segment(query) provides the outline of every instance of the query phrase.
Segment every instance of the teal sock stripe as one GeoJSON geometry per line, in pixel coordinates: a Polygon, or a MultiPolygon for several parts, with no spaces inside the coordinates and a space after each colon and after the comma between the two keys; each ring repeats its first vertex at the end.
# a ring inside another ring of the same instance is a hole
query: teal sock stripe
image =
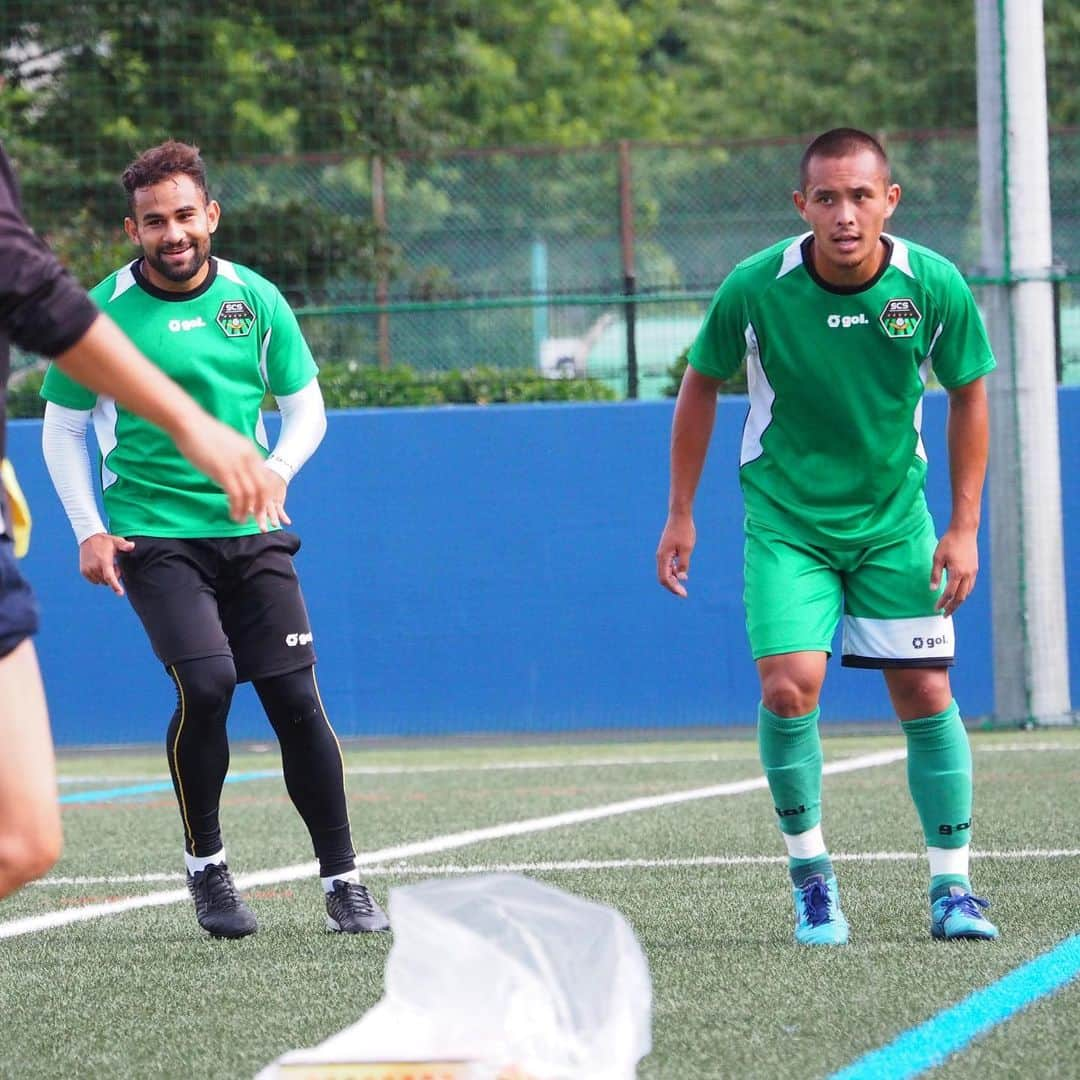
{"type": "Polygon", "coordinates": [[[960,886],[966,892],[971,893],[971,885],[970,880],[967,876],[959,874],[944,874],[931,877],[929,888],[929,897],[931,904],[948,895],[952,886],[960,886]]]}
{"type": "Polygon", "coordinates": [[[827,880],[834,876],[834,870],[828,853],[809,859],[803,859],[789,858],[789,873],[793,884],[796,888],[800,888],[813,877],[819,874],[827,880]]]}

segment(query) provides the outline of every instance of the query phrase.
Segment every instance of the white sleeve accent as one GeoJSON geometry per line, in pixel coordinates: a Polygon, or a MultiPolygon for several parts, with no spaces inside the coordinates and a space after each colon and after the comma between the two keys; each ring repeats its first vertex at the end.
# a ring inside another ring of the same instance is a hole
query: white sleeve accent
{"type": "Polygon", "coordinates": [[[281,416],[281,427],[277,441],[265,463],[272,470],[288,483],[319,446],[327,430],[327,423],[324,404],[317,378],[313,378],[304,388],[296,393],[275,397],[281,416]]]}
{"type": "Polygon", "coordinates": [[[79,544],[92,535],[107,532],[96,503],[85,433],[92,414],[89,410],[75,410],[47,401],[42,432],[42,444],[44,456],[50,476],[79,544]]]}

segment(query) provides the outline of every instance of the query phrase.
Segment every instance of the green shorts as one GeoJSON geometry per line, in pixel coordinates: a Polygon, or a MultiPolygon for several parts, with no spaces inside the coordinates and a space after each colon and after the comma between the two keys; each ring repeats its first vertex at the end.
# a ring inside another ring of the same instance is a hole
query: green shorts
{"type": "Polygon", "coordinates": [[[754,658],[800,651],[830,651],[837,624],[843,616],[842,664],[876,669],[952,665],[955,639],[951,616],[942,616],[934,607],[945,586],[935,592],[928,587],[937,540],[929,512],[922,508],[913,518],[912,528],[902,537],[877,546],[846,550],[832,550],[810,545],[769,528],[747,522],[745,538],[745,601],[747,629],[754,658]]]}

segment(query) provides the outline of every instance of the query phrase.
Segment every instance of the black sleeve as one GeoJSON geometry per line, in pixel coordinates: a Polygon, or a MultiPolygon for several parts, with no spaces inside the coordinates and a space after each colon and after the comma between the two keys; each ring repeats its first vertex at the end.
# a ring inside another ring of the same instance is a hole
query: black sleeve
{"type": "Polygon", "coordinates": [[[42,241],[38,239],[23,218],[14,174],[7,156],[0,146],[0,324],[12,341],[25,350],[53,356],[63,352],[80,339],[98,315],[97,309],[84,291],[70,276],[42,241]]]}

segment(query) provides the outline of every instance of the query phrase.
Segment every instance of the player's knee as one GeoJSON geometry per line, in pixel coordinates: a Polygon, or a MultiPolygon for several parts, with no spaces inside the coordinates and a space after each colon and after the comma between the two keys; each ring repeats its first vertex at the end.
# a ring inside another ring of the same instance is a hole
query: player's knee
{"type": "Polygon", "coordinates": [[[59,859],[62,849],[62,834],[58,824],[47,823],[36,827],[9,831],[0,836],[0,897],[6,896],[22,886],[46,874],[59,859]]]}
{"type": "Polygon", "coordinates": [[[780,717],[797,717],[812,712],[817,705],[819,688],[816,683],[811,685],[785,673],[777,672],[766,677],[762,682],[762,702],[766,709],[780,717]]]}
{"type": "Polygon", "coordinates": [[[174,665],[173,678],[177,685],[179,703],[186,715],[196,716],[223,716],[228,710],[236,685],[236,672],[233,660],[228,657],[207,657],[174,665]]]}
{"type": "Polygon", "coordinates": [[[326,719],[316,687],[312,670],[309,668],[257,682],[256,687],[271,722],[280,735],[300,729],[309,729],[312,725],[325,726],[326,719]]]}
{"type": "Polygon", "coordinates": [[[286,719],[288,723],[294,727],[305,727],[314,724],[325,724],[325,718],[318,697],[313,691],[309,692],[301,691],[290,696],[282,701],[278,714],[286,719]]]}
{"type": "Polygon", "coordinates": [[[909,720],[932,716],[945,711],[952,703],[952,694],[947,669],[931,669],[898,669],[890,672],[887,681],[894,706],[901,720],[909,720]]]}

